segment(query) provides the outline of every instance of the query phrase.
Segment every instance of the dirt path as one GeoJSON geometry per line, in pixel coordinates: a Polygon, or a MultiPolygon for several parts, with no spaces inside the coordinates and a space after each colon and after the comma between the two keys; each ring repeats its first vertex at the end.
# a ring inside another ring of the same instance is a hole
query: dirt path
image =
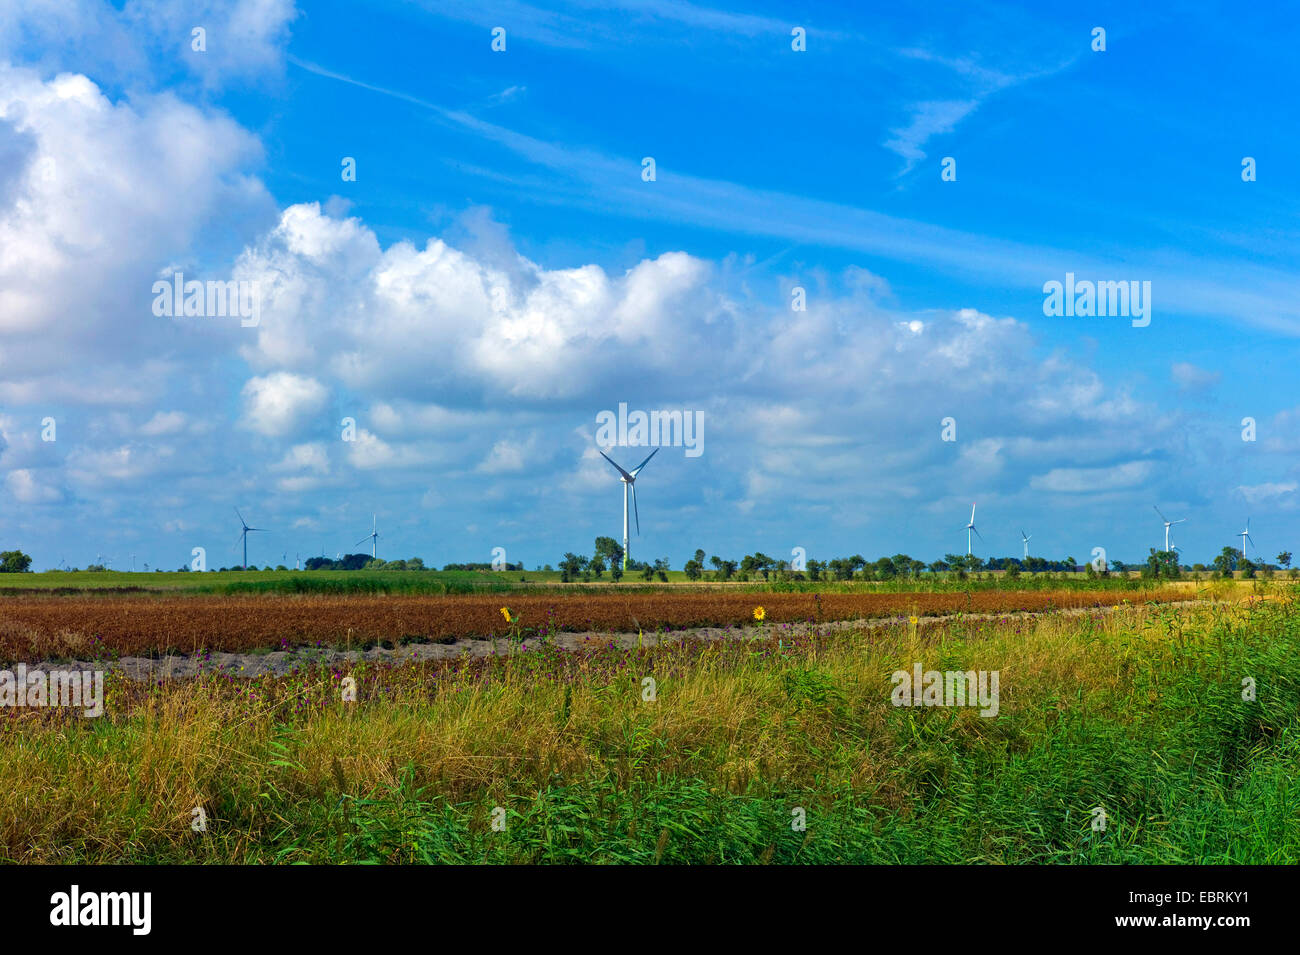
{"type": "MultiPolygon", "coordinates": [[[[195,655],[168,655],[156,658],[128,656],[112,662],[77,661],[47,664],[49,669],[97,669],[121,673],[133,680],[185,679],[206,673],[251,678],[267,674],[281,676],[316,665],[363,661],[397,664],[525,652],[537,649],[538,640],[515,644],[504,638],[487,639],[461,639],[447,643],[414,643],[391,649],[348,650],[308,648],[258,653],[210,653],[195,655]]],[[[870,631],[905,626],[906,618],[896,617],[805,623],[780,623],[760,626],[688,628],[664,633],[616,633],[600,632],[560,633],[549,636],[548,643],[565,650],[579,650],[594,644],[607,646],[611,643],[625,649],[691,640],[760,640],[848,630],[870,631]]],[[[1052,615],[1069,616],[1112,613],[1121,607],[1107,606],[1033,612],[933,615],[918,617],[918,626],[959,619],[980,621],[1026,619],[1052,615]]],[[[1159,607],[1177,608],[1204,605],[1209,601],[1191,600],[1161,603],[1159,607]]]]}

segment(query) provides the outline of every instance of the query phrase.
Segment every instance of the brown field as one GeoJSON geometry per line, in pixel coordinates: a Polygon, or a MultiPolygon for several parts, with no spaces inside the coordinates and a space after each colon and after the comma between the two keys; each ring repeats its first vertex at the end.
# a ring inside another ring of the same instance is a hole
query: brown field
{"type": "Polygon", "coordinates": [[[133,655],[204,650],[233,652],[315,644],[360,646],[369,643],[499,637],[512,633],[500,610],[507,605],[526,637],[543,627],[550,631],[652,631],[664,627],[722,626],[754,624],[753,611],[760,604],[766,611],[766,623],[821,621],[965,612],[1002,613],[1179,600],[1188,596],[1173,590],[1155,593],[1070,591],[941,593],[775,593],[665,592],[625,594],[449,596],[49,597],[11,597],[0,600],[0,659],[11,661],[66,657],[133,655]]]}

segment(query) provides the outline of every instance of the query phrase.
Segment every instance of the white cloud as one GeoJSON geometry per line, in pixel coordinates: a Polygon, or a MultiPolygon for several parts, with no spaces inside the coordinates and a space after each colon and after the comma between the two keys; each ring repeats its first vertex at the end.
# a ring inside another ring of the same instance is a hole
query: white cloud
{"type": "Polygon", "coordinates": [[[319,475],[327,475],[330,470],[329,459],[326,447],[320,442],[294,445],[279,462],[271,466],[271,470],[281,472],[296,472],[309,471],[319,475]]]}
{"type": "Polygon", "coordinates": [[[1220,372],[1203,369],[1189,362],[1176,362],[1171,367],[1171,376],[1173,380],[1184,393],[1194,393],[1207,391],[1217,385],[1223,376],[1220,372]]]}
{"type": "Polygon", "coordinates": [[[904,127],[893,129],[890,136],[883,145],[906,160],[903,172],[910,171],[917,163],[926,158],[925,146],[932,137],[951,132],[959,122],[976,109],[979,104],[977,100],[948,100],[916,103],[910,107],[911,114],[909,123],[904,127]]]}
{"type": "Polygon", "coordinates": [[[308,417],[319,414],[324,408],[328,399],[328,390],[319,382],[312,378],[285,372],[276,372],[266,376],[250,378],[242,390],[245,404],[242,424],[246,427],[268,436],[281,437],[288,435],[300,428],[308,417]]]}
{"type": "Polygon", "coordinates": [[[272,207],[268,194],[244,169],[261,156],[258,141],[225,116],[200,110],[167,95],[112,101],[84,75],[65,73],[44,81],[31,71],[0,65],[0,151],[12,156],[0,187],[0,344],[7,358],[0,400],[19,403],[59,400],[100,405],[113,402],[137,404],[157,398],[187,359],[212,352],[214,338],[232,330],[172,322],[152,315],[152,284],[160,268],[192,246],[203,231],[237,235],[272,207]]]}
{"type": "Polygon", "coordinates": [[[21,504],[37,504],[52,503],[61,500],[62,496],[58,489],[42,482],[32,470],[26,469],[11,470],[5,477],[5,483],[9,493],[21,504]]]}
{"type": "Polygon", "coordinates": [[[173,435],[183,431],[189,418],[182,412],[178,411],[163,412],[159,411],[140,428],[140,435],[153,437],[158,436],[173,435]]]}
{"type": "Polygon", "coordinates": [[[283,68],[283,49],[289,37],[289,25],[298,15],[292,0],[128,0],[120,7],[105,0],[7,0],[0,8],[0,58],[14,59],[41,49],[43,65],[56,66],[67,61],[133,87],[151,83],[160,64],[187,72],[211,88],[279,73],[283,68]],[[194,51],[191,31],[198,26],[206,31],[206,50],[194,51]]]}
{"type": "Polygon", "coordinates": [[[1055,468],[1042,475],[1031,477],[1030,487],[1035,490],[1066,493],[1094,493],[1134,487],[1147,482],[1153,471],[1153,464],[1148,461],[1133,461],[1109,467],[1087,468],[1055,468]]]}
{"type": "Polygon", "coordinates": [[[1248,503],[1252,505],[1268,503],[1287,508],[1293,508],[1296,504],[1296,492],[1300,486],[1295,482],[1268,482],[1249,486],[1244,485],[1237,488],[1248,503]]]}

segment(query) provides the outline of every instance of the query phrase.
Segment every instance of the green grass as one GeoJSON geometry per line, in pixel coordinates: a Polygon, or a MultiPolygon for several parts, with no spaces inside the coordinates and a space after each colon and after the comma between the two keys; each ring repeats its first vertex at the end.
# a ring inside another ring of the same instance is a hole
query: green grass
{"type": "Polygon", "coordinates": [[[376,594],[432,594],[506,591],[524,575],[466,571],[250,571],[135,573],[111,571],[97,572],[71,572],[49,571],[41,573],[0,575],[0,593],[59,592],[151,592],[176,594],[195,593],[232,595],[265,593],[376,594]]]}
{"type": "Polygon", "coordinates": [[[778,574],[765,581],[757,576],[749,580],[714,581],[710,575],[692,583],[682,571],[669,571],[667,582],[643,580],[639,574],[630,574],[616,585],[607,572],[598,580],[561,583],[559,571],[331,571],[249,571],[175,572],[46,572],[0,575],[0,596],[41,592],[172,593],[247,594],[270,593],[371,594],[379,593],[412,595],[520,590],[604,592],[653,590],[668,587],[724,588],[746,592],[960,592],[975,590],[1140,590],[1162,585],[1134,577],[1089,578],[1081,574],[1022,575],[1015,579],[999,574],[983,574],[962,579],[945,574],[881,581],[814,581],[782,580],[778,574]]]}
{"type": "Polygon", "coordinates": [[[1107,616],[948,622],[912,636],[905,627],[873,634],[835,633],[780,642],[669,645],[630,653],[608,648],[566,653],[541,643],[525,654],[445,666],[359,667],[359,702],[338,702],[338,672],[314,671],[246,682],[219,677],[161,688],[112,682],[107,717],[88,721],[58,713],[5,721],[0,750],[0,856],[9,861],[155,862],[1112,863],[1294,863],[1300,860],[1300,676],[1300,609],[1293,595],[1256,606],[1131,609],[1107,616]],[[891,707],[889,673],[918,661],[927,669],[998,669],[1002,675],[1000,713],[986,720],[970,709],[891,707]],[[189,829],[193,806],[206,807],[208,832],[189,829]],[[1090,826],[1092,808],[1103,807],[1110,822],[1102,833],[1090,826]],[[657,680],[657,700],[643,701],[642,680],[657,680]],[[1242,678],[1255,680],[1257,700],[1242,699],[1242,678]],[[807,817],[806,831],[790,826],[797,808],[807,817]],[[491,828],[496,809],[504,810],[505,830],[491,828]]]}

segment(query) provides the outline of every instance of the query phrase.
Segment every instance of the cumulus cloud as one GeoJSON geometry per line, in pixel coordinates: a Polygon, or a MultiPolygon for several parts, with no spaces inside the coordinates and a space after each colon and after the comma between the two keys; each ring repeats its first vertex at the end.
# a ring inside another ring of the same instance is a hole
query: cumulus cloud
{"type": "Polygon", "coordinates": [[[240,352],[255,367],[334,375],[344,386],[387,399],[447,400],[469,390],[489,403],[493,397],[557,399],[588,393],[625,375],[668,370],[710,340],[712,328],[699,324],[720,311],[720,299],[706,284],[708,264],[679,252],[643,262],[619,277],[592,265],[548,270],[524,260],[511,270],[472,257],[436,238],[419,248],[403,241],[382,250],[373,232],[355,219],[339,220],[325,214],[317,203],[289,207],[274,232],[241,258],[237,274],[260,283],[263,319],[254,341],[240,352]]]}
{"type": "Polygon", "coordinates": [[[261,156],[258,142],[228,118],[184,104],[170,95],[113,101],[83,74],[61,74],[45,81],[31,71],[0,65],[0,145],[17,160],[0,172],[0,341],[7,358],[0,399],[17,403],[54,400],[135,404],[157,399],[184,360],[211,350],[212,336],[233,331],[157,318],[152,313],[152,284],[162,266],[191,251],[203,230],[220,230],[227,222],[255,220],[271,205],[263,186],[245,170],[261,156]]]}
{"type": "Polygon", "coordinates": [[[61,500],[62,496],[58,489],[45,483],[30,469],[11,470],[5,477],[6,488],[16,501],[23,504],[40,504],[53,503],[61,500]]]}
{"type": "Polygon", "coordinates": [[[250,378],[242,392],[245,404],[242,423],[245,427],[271,437],[283,437],[299,429],[307,418],[320,413],[325,407],[329,394],[327,389],[319,382],[312,378],[287,372],[276,372],[266,376],[250,378]]]}
{"type": "Polygon", "coordinates": [[[296,11],[293,0],[129,0],[120,6],[104,0],[7,0],[0,8],[0,57],[15,60],[40,49],[39,66],[56,69],[67,61],[136,86],[154,82],[159,73],[190,75],[209,88],[280,73],[283,67],[283,52],[296,11]],[[203,51],[195,50],[194,28],[204,29],[203,51]]]}

